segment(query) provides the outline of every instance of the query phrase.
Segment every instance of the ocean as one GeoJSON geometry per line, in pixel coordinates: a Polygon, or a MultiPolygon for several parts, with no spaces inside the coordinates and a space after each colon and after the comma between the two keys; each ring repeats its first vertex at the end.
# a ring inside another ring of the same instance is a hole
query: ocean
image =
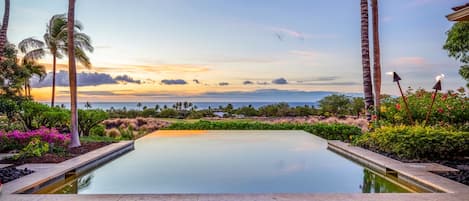
{"type": "MultiPolygon", "coordinates": [[[[134,109],[141,109],[145,106],[148,108],[153,108],[157,105],[159,105],[161,109],[166,104],[170,109],[175,102],[141,102],[142,106],[137,108],[137,102],[90,102],[92,109],[101,109],[106,110],[112,107],[115,109],[121,109],[125,107],[127,110],[134,109]]],[[[257,108],[267,105],[278,103],[279,102],[191,102],[199,109],[208,109],[208,107],[214,108],[218,108],[220,106],[226,107],[225,106],[231,103],[235,109],[236,108],[251,105],[252,107],[257,108]]],[[[313,106],[317,107],[318,102],[287,102],[291,107],[302,106],[306,105],[313,106]]],[[[57,102],[56,105],[59,106],[63,104],[65,107],[69,108],[70,104],[63,102],[57,102]]],[[[78,102],[78,108],[84,109],[86,102],[78,102]]],[[[46,104],[51,104],[47,102],[43,102],[46,104]]]]}

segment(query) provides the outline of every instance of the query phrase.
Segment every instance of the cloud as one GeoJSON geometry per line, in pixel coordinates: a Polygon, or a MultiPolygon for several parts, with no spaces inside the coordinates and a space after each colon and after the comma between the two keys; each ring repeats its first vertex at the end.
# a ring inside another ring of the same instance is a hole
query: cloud
{"type": "MultiPolygon", "coordinates": [[[[94,86],[106,84],[118,84],[119,82],[130,83],[140,83],[140,80],[136,80],[127,75],[122,75],[115,78],[108,74],[104,73],[96,73],[98,72],[90,73],[86,72],[82,72],[77,74],[77,86],[94,86]]],[[[52,72],[48,73],[43,81],[38,81],[40,80],[36,77],[31,78],[31,86],[37,88],[46,87],[50,87],[52,84],[52,72]]],[[[61,70],[56,73],[56,86],[69,86],[69,81],[68,72],[61,70]]]]}
{"type": "Polygon", "coordinates": [[[254,82],[247,80],[243,82],[243,85],[250,85],[254,84],[254,82]]]}
{"type": "Polygon", "coordinates": [[[299,80],[295,82],[300,83],[306,83],[310,82],[325,81],[333,81],[338,79],[340,77],[336,76],[319,76],[321,77],[316,77],[309,79],[299,80]]]}
{"type": "Polygon", "coordinates": [[[284,40],[285,36],[287,36],[302,40],[313,38],[317,39],[336,38],[336,35],[328,34],[310,34],[304,33],[294,30],[286,28],[280,27],[269,27],[266,29],[273,31],[278,39],[282,41],[284,40]]]}
{"type": "Polygon", "coordinates": [[[141,84],[141,80],[136,80],[131,77],[127,75],[118,75],[120,76],[116,76],[114,79],[114,80],[119,81],[130,83],[132,83],[141,84]]]}
{"type": "Polygon", "coordinates": [[[221,82],[217,85],[222,86],[227,86],[230,84],[227,82],[221,82]]]}
{"type": "Polygon", "coordinates": [[[281,85],[288,84],[288,81],[284,78],[279,78],[272,80],[272,83],[275,84],[281,85]]]}
{"type": "MultiPolygon", "coordinates": [[[[210,71],[209,67],[192,64],[163,64],[147,65],[143,65],[127,64],[129,65],[107,66],[93,66],[92,69],[97,72],[104,73],[124,72],[135,73],[143,73],[141,72],[150,73],[192,73],[205,72],[210,71]]],[[[68,70],[68,64],[57,64],[56,66],[58,70],[68,70]]],[[[52,64],[48,63],[40,63],[48,69],[52,69],[52,64]]],[[[87,68],[77,63],[77,70],[86,70],[87,68]]]]}
{"type": "Polygon", "coordinates": [[[160,81],[162,82],[160,83],[167,85],[185,85],[188,83],[185,80],[181,79],[165,79],[160,81]]]}
{"type": "Polygon", "coordinates": [[[200,84],[200,81],[197,79],[193,79],[193,82],[196,84],[200,84]]]}
{"type": "Polygon", "coordinates": [[[256,84],[261,85],[269,85],[269,83],[264,81],[262,82],[263,81],[259,81],[257,82],[256,83],[256,84]]]}
{"type": "Polygon", "coordinates": [[[393,65],[400,66],[420,66],[424,65],[428,63],[425,59],[426,58],[420,57],[399,57],[401,58],[394,59],[392,62],[393,65]]]}
{"type": "Polygon", "coordinates": [[[115,93],[110,91],[81,91],[77,92],[81,95],[96,96],[108,96],[119,95],[115,93]]]}
{"type": "Polygon", "coordinates": [[[356,82],[316,82],[314,83],[301,83],[301,85],[319,86],[346,86],[355,85],[359,85],[362,83],[356,82]]]}

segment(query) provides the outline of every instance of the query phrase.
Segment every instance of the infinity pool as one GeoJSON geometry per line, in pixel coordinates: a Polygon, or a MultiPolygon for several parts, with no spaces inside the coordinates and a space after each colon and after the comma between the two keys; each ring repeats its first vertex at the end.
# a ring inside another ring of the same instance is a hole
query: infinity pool
{"type": "Polygon", "coordinates": [[[124,155],[86,174],[70,178],[56,185],[43,189],[37,193],[113,194],[158,194],[181,193],[354,193],[374,193],[411,192],[412,190],[355,163],[327,149],[327,141],[303,131],[159,131],[141,138],[135,142],[135,150],[124,155]]]}

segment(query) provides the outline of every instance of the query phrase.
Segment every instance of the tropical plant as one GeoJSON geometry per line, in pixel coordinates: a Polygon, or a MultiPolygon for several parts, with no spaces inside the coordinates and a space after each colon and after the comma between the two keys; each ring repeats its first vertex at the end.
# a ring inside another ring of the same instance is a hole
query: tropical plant
{"type": "Polygon", "coordinates": [[[361,8],[361,40],[362,62],[363,78],[363,82],[365,101],[366,116],[367,120],[371,121],[371,115],[370,111],[372,111],[374,106],[373,89],[372,82],[372,78],[370,66],[369,43],[369,30],[368,7],[368,0],[361,0],[360,6],[361,8]]]}
{"type": "Polygon", "coordinates": [[[10,0],[5,0],[5,6],[3,20],[2,25],[0,29],[0,61],[4,60],[3,59],[5,46],[7,45],[7,33],[9,21],[10,9],[10,0]]]}
{"type": "Polygon", "coordinates": [[[80,136],[89,136],[91,132],[90,132],[94,127],[98,126],[101,122],[109,117],[109,116],[105,111],[97,109],[93,110],[78,110],[78,120],[79,118],[78,125],[78,129],[80,136]]]}
{"type": "Polygon", "coordinates": [[[454,24],[451,29],[447,33],[447,38],[443,48],[448,51],[448,55],[460,61],[464,65],[459,69],[459,74],[468,82],[466,86],[469,87],[469,21],[462,21],[454,24]]]}
{"type": "Polygon", "coordinates": [[[22,65],[21,66],[23,70],[24,88],[24,92],[26,97],[30,97],[31,95],[31,89],[30,80],[33,76],[37,76],[39,79],[39,81],[41,81],[45,78],[46,74],[46,71],[44,66],[36,63],[35,61],[23,59],[22,61],[22,65]]]}
{"type": "Polygon", "coordinates": [[[335,94],[328,96],[319,101],[319,107],[321,108],[321,112],[326,116],[330,116],[332,114],[333,116],[344,115],[348,114],[350,109],[350,106],[351,102],[349,98],[344,95],[338,95],[335,94]]]}
{"type": "MultiPolygon", "coordinates": [[[[69,82],[70,92],[71,102],[70,100],[71,106],[71,140],[70,147],[77,147],[81,146],[79,138],[78,125],[78,119],[77,96],[77,85],[76,64],[75,60],[76,58],[75,51],[80,47],[79,43],[75,44],[75,32],[74,34],[75,26],[75,0],[69,0],[68,8],[67,37],[67,49],[69,60],[69,82]]],[[[78,50],[77,53],[81,53],[78,50]]],[[[83,53],[81,56],[85,56],[83,53]]]]}
{"type": "MultiPolygon", "coordinates": [[[[68,34],[67,23],[67,18],[63,13],[58,15],[54,15],[49,21],[44,38],[45,43],[32,37],[25,39],[19,43],[19,49],[24,53],[26,59],[35,59],[42,58],[47,53],[51,54],[53,59],[52,68],[52,89],[51,106],[54,106],[55,100],[56,66],[57,58],[61,58],[70,52],[69,49],[67,39],[68,34]]],[[[92,52],[94,49],[91,44],[91,40],[89,36],[81,32],[83,29],[83,25],[78,21],[76,21],[73,27],[75,49],[73,50],[77,60],[86,67],[91,67],[91,62],[85,52],[86,51],[92,52]]]]}

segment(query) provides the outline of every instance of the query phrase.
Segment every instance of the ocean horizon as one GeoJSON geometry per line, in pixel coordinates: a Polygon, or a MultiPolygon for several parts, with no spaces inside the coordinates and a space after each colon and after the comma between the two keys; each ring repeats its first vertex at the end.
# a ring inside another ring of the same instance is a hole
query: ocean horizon
{"type": "MultiPolygon", "coordinates": [[[[208,109],[209,107],[213,108],[217,108],[220,106],[224,107],[229,104],[232,104],[234,108],[236,108],[250,105],[256,109],[263,106],[273,104],[284,102],[284,103],[288,103],[290,107],[303,106],[305,105],[317,107],[318,103],[313,101],[309,102],[287,102],[283,101],[273,102],[230,102],[227,101],[223,102],[190,102],[198,108],[196,109],[208,109]]],[[[112,108],[117,109],[123,109],[124,107],[128,110],[137,109],[141,109],[144,107],[153,108],[158,104],[162,109],[165,104],[168,108],[172,108],[170,107],[177,102],[141,102],[141,107],[137,106],[138,102],[89,102],[91,106],[91,109],[100,109],[107,110],[112,108]]],[[[56,106],[64,105],[67,108],[71,107],[69,102],[56,102],[56,106]]],[[[86,102],[78,102],[78,108],[85,109],[86,102]]],[[[41,102],[45,104],[50,104],[50,102],[41,102]]]]}

